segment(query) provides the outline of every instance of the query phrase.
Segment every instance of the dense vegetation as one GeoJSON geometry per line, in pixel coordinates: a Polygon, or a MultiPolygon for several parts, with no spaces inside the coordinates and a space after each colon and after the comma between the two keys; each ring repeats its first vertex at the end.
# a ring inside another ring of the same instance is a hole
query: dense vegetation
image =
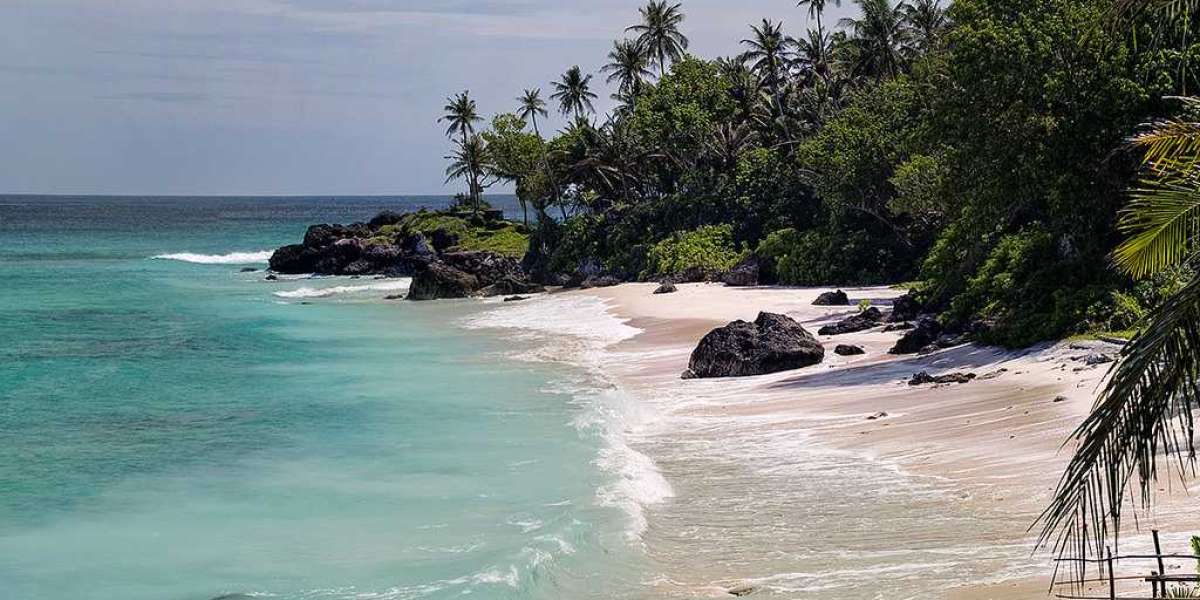
{"type": "Polygon", "coordinates": [[[472,203],[495,181],[512,182],[532,232],[527,262],[537,271],[568,272],[588,263],[627,279],[726,268],[750,252],[772,262],[779,283],[835,285],[918,281],[917,290],[950,326],[970,324],[987,340],[1015,346],[1086,330],[1133,328],[1179,278],[1139,285],[1110,269],[1109,254],[1118,243],[1117,216],[1142,162],[1124,142],[1143,123],[1179,109],[1168,98],[1197,87],[1189,59],[1198,48],[1150,15],[1128,14],[1114,27],[1111,0],[960,0],[947,7],[934,0],[854,0],[858,14],[831,28],[820,20],[825,2],[802,0],[815,27],[794,38],[769,19],[748,28],[742,55],[705,60],[688,54],[683,7],[654,0],[641,10],[641,20],[615,43],[602,72],[618,105],[609,115],[594,116],[595,76],[573,66],[554,85],[549,99],[570,124],[549,137],[542,127],[548,106],[539,89],[524,90],[513,112],[498,113],[483,131],[475,103],[466,91],[449,99],[445,120],[456,146],[447,175],[465,181],[472,203]]]}

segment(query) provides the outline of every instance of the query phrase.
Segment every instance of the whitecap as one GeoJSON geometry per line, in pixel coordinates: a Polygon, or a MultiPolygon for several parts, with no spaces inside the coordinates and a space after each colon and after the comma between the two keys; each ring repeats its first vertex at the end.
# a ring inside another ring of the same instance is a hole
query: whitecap
{"type": "Polygon", "coordinates": [[[293,290],[273,292],[276,297],[294,299],[317,298],[325,298],[339,295],[356,294],[385,291],[402,291],[410,288],[411,278],[397,278],[399,279],[383,280],[368,284],[354,285],[345,285],[325,287],[301,287],[293,290]]]}
{"type": "Polygon", "coordinates": [[[225,254],[174,253],[157,255],[150,258],[158,260],[172,260],[197,264],[247,264],[267,262],[272,254],[271,250],[248,252],[232,252],[225,254]]]}

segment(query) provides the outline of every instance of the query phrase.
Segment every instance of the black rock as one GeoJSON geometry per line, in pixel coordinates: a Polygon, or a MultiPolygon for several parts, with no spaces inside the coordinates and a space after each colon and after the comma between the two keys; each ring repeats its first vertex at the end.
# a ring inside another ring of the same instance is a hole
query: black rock
{"type": "Polygon", "coordinates": [[[241,274],[242,273],[249,273],[256,272],[260,269],[252,267],[244,267],[240,269],[241,274]]]}
{"type": "Polygon", "coordinates": [[[506,295],[531,294],[544,292],[545,288],[539,284],[533,283],[523,277],[505,276],[495,282],[478,290],[475,295],[487,297],[493,296],[506,295]]]}
{"type": "Polygon", "coordinates": [[[758,375],[801,368],[820,363],[824,357],[824,347],[797,322],[784,315],[761,312],[753,323],[739,320],[707,333],[692,353],[688,369],[692,376],[703,378],[758,375]]]}
{"type": "Polygon", "coordinates": [[[458,235],[450,232],[444,228],[440,228],[429,232],[429,238],[436,252],[444,252],[455,246],[457,246],[460,240],[458,235]]]}
{"type": "Polygon", "coordinates": [[[887,324],[882,330],[884,332],[890,332],[895,331],[908,330],[913,328],[913,325],[909,322],[905,321],[903,322],[887,324]]]}
{"type": "Polygon", "coordinates": [[[403,294],[392,294],[384,297],[385,300],[400,300],[405,298],[406,296],[403,294]]]}
{"type": "Polygon", "coordinates": [[[849,305],[849,299],[845,292],[840,289],[832,292],[825,292],[821,294],[814,300],[813,305],[820,306],[842,306],[849,305]]]}
{"type": "Polygon", "coordinates": [[[913,375],[907,384],[913,386],[927,384],[933,384],[966,383],[971,381],[977,377],[974,373],[968,373],[956,372],[935,376],[931,376],[924,370],[913,375]]]}
{"type": "Polygon", "coordinates": [[[302,244],[293,244],[278,248],[269,259],[269,268],[273,271],[280,273],[293,274],[309,273],[314,272],[317,260],[319,256],[316,251],[302,244]]]}
{"type": "Polygon", "coordinates": [[[860,346],[839,344],[834,349],[835,354],[842,356],[860,355],[865,354],[865,350],[860,346]]]}
{"type": "Polygon", "coordinates": [[[430,258],[435,257],[437,252],[431,244],[426,239],[424,235],[419,232],[408,234],[400,243],[399,250],[403,252],[407,255],[414,258],[430,258]]]}
{"type": "Polygon", "coordinates": [[[910,291],[905,294],[897,298],[893,302],[893,309],[889,320],[892,322],[899,322],[913,320],[917,318],[924,310],[924,306],[916,298],[915,291],[910,291]]]}
{"type": "Polygon", "coordinates": [[[940,334],[942,329],[939,323],[933,317],[923,317],[917,321],[916,325],[897,341],[895,345],[888,352],[892,354],[910,354],[919,352],[934,343],[940,334]]]}
{"type": "Polygon", "coordinates": [[[670,282],[664,282],[657,287],[653,292],[653,294],[665,294],[674,293],[678,291],[676,285],[670,282]]]}
{"type": "Polygon", "coordinates": [[[503,302],[510,302],[523,301],[528,299],[527,297],[518,295],[515,295],[503,298],[503,302]]]}
{"type": "Polygon", "coordinates": [[[874,307],[870,307],[857,314],[842,320],[834,324],[821,327],[818,331],[818,335],[837,335],[857,332],[866,330],[875,327],[881,323],[883,319],[883,315],[879,309],[874,307]]]}
{"type": "Polygon", "coordinates": [[[620,284],[621,280],[613,276],[607,275],[600,275],[602,276],[589,277],[580,283],[578,288],[585,289],[616,286],[620,284]]]}
{"type": "Polygon", "coordinates": [[[721,278],[726,285],[733,287],[743,287],[756,286],[760,284],[760,262],[757,256],[751,254],[743,259],[721,278]]]}
{"type": "Polygon", "coordinates": [[[473,275],[439,261],[434,261],[419,266],[413,278],[407,298],[416,301],[451,298],[464,298],[470,296],[479,286],[479,279],[473,275]]]}
{"type": "Polygon", "coordinates": [[[278,279],[277,275],[273,274],[268,274],[264,279],[268,281],[274,281],[278,280],[278,279]]]}
{"type": "Polygon", "coordinates": [[[352,238],[363,238],[370,237],[372,231],[364,224],[355,224],[347,226],[338,224],[317,224],[309,227],[305,234],[303,244],[307,248],[317,249],[327,246],[341,240],[352,238]]]}

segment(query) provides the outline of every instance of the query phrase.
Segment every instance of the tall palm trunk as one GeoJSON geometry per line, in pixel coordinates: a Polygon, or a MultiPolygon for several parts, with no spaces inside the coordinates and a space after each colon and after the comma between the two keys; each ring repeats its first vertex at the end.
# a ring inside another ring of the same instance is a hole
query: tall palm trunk
{"type": "MultiPolygon", "coordinates": [[[[554,192],[555,201],[559,206],[565,221],[566,217],[565,209],[562,205],[561,192],[553,171],[550,167],[544,141],[540,133],[535,114],[532,117],[532,123],[535,130],[535,134],[539,140],[543,167],[549,179],[554,192]]],[[[539,221],[545,211],[539,211],[539,221]]]]}

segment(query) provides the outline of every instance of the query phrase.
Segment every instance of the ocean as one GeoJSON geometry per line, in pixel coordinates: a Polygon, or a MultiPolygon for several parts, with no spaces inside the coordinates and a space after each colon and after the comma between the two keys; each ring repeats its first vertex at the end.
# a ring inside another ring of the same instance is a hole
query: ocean
{"type": "MultiPolygon", "coordinates": [[[[299,240],[310,223],[364,221],[380,211],[442,206],[447,197],[181,198],[0,196],[0,449],[0,597],[28,600],[206,600],[219,597],[292,599],[631,598],[650,576],[637,538],[646,525],[641,506],[672,493],[646,460],[620,441],[622,406],[588,369],[537,357],[545,341],[492,328],[503,315],[494,301],[397,302],[382,299],[407,287],[407,279],[291,278],[265,282],[262,270],[272,248],[299,240]]],[[[597,309],[577,351],[634,332],[597,309]]],[[[491,199],[514,214],[513,198],[491,199]]]]}

